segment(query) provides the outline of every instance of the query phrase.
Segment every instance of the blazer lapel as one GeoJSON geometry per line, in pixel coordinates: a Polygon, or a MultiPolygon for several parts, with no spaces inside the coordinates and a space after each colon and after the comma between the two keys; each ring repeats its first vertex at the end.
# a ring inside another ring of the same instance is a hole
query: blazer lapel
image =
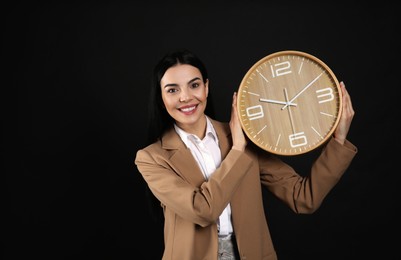
{"type": "Polygon", "coordinates": [[[162,138],[162,148],[166,150],[171,154],[170,161],[177,174],[189,183],[197,187],[199,187],[205,180],[203,174],[200,169],[190,150],[184,144],[179,136],[175,131],[174,128],[170,128],[162,138]]]}
{"type": "MultiPolygon", "coordinates": [[[[197,187],[201,185],[205,180],[204,176],[199,167],[191,152],[185,145],[182,141],[178,134],[175,132],[174,128],[170,128],[162,137],[162,148],[166,150],[171,154],[170,159],[172,166],[176,171],[183,179],[197,187]]],[[[228,124],[225,124],[215,120],[209,118],[211,121],[218,137],[220,146],[222,159],[224,159],[230,150],[232,145],[231,144],[231,136],[228,124]]]]}

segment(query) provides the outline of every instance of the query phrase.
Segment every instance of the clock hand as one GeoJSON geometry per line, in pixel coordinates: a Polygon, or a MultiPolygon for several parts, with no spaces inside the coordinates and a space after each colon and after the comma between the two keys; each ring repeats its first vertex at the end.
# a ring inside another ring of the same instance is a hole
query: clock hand
{"type": "MultiPolygon", "coordinates": [[[[295,133],[295,131],[293,119],[291,109],[288,109],[288,112],[291,126],[293,133],[294,135],[295,133]]],[[[288,100],[288,94],[286,88],[284,88],[284,90],[285,100],[289,102],[285,102],[289,104],[291,103],[288,100]]]]}
{"type": "Polygon", "coordinates": [[[281,101],[269,99],[260,98],[259,101],[264,102],[276,104],[280,104],[290,106],[297,106],[297,104],[295,103],[281,101]]]}
{"type": "Polygon", "coordinates": [[[323,72],[320,74],[307,85],[286,104],[281,108],[283,110],[298,97],[308,88],[316,81],[322,76],[323,72]]]}

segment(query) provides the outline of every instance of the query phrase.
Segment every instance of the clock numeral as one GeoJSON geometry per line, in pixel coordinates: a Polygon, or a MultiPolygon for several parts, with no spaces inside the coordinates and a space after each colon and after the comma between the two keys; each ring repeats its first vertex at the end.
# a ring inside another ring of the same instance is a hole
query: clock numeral
{"type": "Polygon", "coordinates": [[[291,65],[289,61],[285,61],[285,62],[278,63],[273,65],[270,65],[272,76],[273,78],[279,76],[281,76],[287,74],[292,73],[291,69],[291,65]]]}
{"type": "Polygon", "coordinates": [[[303,132],[298,132],[300,133],[296,133],[289,135],[289,139],[291,147],[295,148],[296,147],[302,146],[307,144],[307,139],[303,132]]]}
{"type": "Polygon", "coordinates": [[[319,104],[322,103],[332,101],[334,99],[333,90],[332,88],[324,88],[326,89],[321,89],[316,91],[317,97],[317,98],[321,100],[319,100],[319,104]],[[320,93],[322,94],[319,94],[320,93]]]}
{"type": "Polygon", "coordinates": [[[249,120],[253,120],[264,117],[264,114],[263,109],[261,105],[255,105],[257,106],[248,107],[246,110],[247,115],[249,118],[249,120]]]}

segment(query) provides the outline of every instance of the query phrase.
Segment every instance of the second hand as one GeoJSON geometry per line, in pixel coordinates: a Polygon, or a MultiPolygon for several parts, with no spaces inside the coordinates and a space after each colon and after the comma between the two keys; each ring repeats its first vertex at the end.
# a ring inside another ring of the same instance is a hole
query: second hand
{"type": "MultiPolygon", "coordinates": [[[[295,128],[294,126],[292,114],[291,107],[288,107],[288,112],[290,120],[291,127],[293,132],[294,135],[295,133],[295,128]]],[[[286,102],[289,103],[288,93],[287,92],[286,88],[284,88],[284,93],[286,102]]]]}

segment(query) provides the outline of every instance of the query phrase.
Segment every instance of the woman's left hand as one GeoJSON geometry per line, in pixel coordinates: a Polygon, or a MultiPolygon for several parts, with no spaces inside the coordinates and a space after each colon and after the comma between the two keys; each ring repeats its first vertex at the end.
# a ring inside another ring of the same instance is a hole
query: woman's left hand
{"type": "Polygon", "coordinates": [[[342,100],[343,98],[342,107],[342,112],[341,114],[339,123],[334,133],[334,139],[343,145],[345,141],[352,121],[355,114],[355,112],[353,108],[350,96],[347,90],[346,90],[344,82],[340,82],[340,85],[342,93],[342,100]]]}

